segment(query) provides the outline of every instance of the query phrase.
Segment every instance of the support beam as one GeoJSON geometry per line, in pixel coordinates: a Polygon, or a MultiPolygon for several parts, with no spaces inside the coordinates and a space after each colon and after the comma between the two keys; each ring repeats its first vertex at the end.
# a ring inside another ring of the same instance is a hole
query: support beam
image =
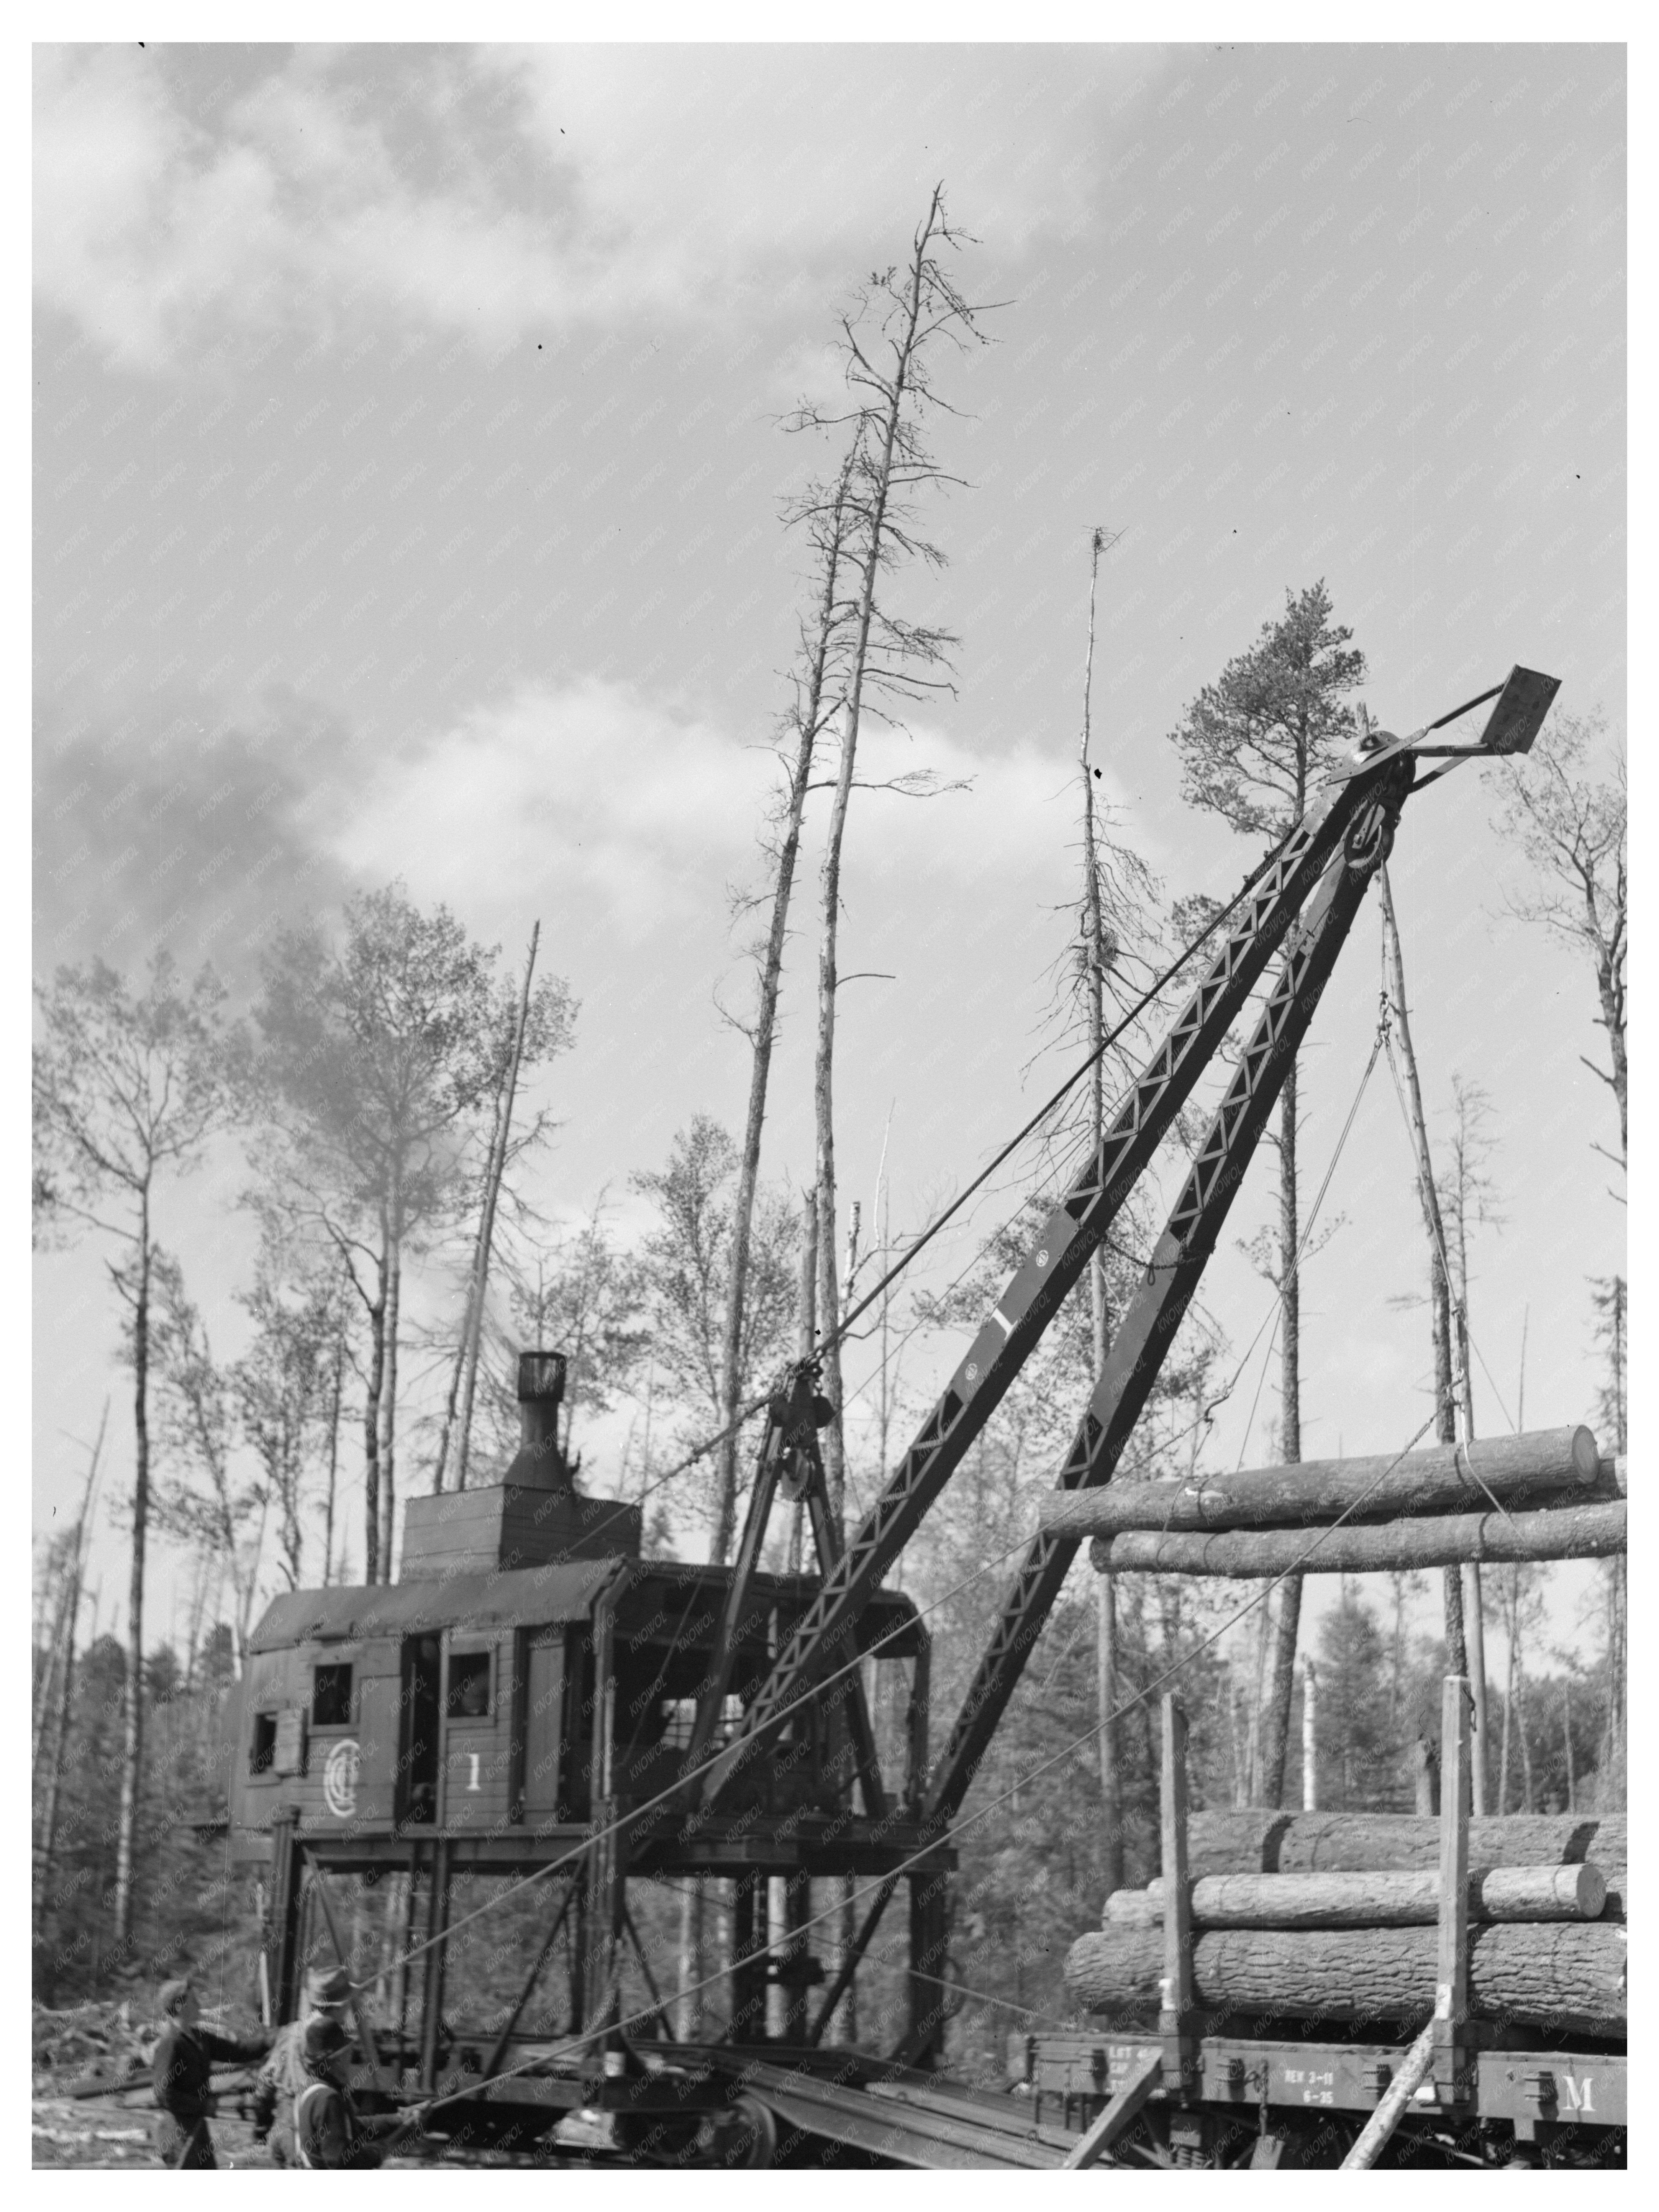
{"type": "Polygon", "coordinates": [[[765,2041],[766,2035],[767,1877],[763,1871],[750,1869],[738,1875],[733,1881],[731,2040],[739,2045],[765,2041]]]}
{"type": "Polygon", "coordinates": [[[1435,2074],[1444,2100],[1455,2103],[1468,2100],[1472,2085],[1468,2077],[1469,1955],[1468,1842],[1470,1800],[1470,1702],[1467,1679],[1449,1674],[1443,1683],[1440,1887],[1434,2017],[1435,2074]]]}
{"type": "Polygon", "coordinates": [[[1162,2081],[1163,2062],[1156,2054],[1143,2057],[1134,2064],[1117,2091],[1064,2161],[1064,2170],[1084,2170],[1093,2166],[1133,2122],[1162,2081]]]}
{"type": "Polygon", "coordinates": [[[1601,1488],[1597,1442],[1590,1430],[1580,1425],[1397,1454],[1319,1461],[1198,1477],[1184,1481],[1113,1484],[1092,1491],[1054,1492],[1042,1501],[1038,1519],[1044,1529],[1100,1538],[1132,1531],[1185,1533],[1323,1524],[1350,1510],[1370,1518],[1489,1509],[1492,1498],[1509,1504],[1535,1496],[1573,1503],[1588,1490],[1601,1488]]]}
{"type": "Polygon", "coordinates": [[[430,1881],[425,1939],[428,1948],[424,1951],[422,2005],[420,2087],[428,2094],[435,2089],[441,2031],[449,1905],[449,1844],[439,1837],[431,1843],[430,1881]]]}
{"type": "Polygon", "coordinates": [[[1198,2057],[1193,1969],[1193,1929],[1188,1844],[1188,1717],[1172,1693],[1165,1693],[1161,1703],[1162,1769],[1160,1802],[1161,1854],[1166,1892],[1160,2001],[1163,2076],[1169,2089],[1183,2094],[1195,2086],[1198,2057]]]}
{"type": "Polygon", "coordinates": [[[1626,1552],[1627,1506],[1622,1501],[1538,1511],[1425,1516],[1371,1525],[1348,1523],[1329,1529],[1288,1527],[1210,1534],[1133,1532],[1094,1540],[1090,1554],[1096,1571],[1171,1573],[1240,1578],[1275,1578],[1289,1573],[1362,1573],[1450,1565],[1469,1561],[1520,1562],[1618,1556],[1626,1552]]]}
{"type": "Polygon", "coordinates": [[[311,1880],[319,1902],[337,1965],[346,1972],[350,1986],[350,2004],[359,2038],[374,2075],[377,2088],[387,2092],[394,2086],[386,2079],[373,2028],[351,1969],[353,1964],[341,1937],[325,1875],[313,1853],[306,1851],[311,1880]]]}
{"type": "Polygon", "coordinates": [[[632,1915],[624,1903],[623,1916],[625,1930],[631,1942],[654,2008],[654,2017],[665,2040],[672,2042],[676,2039],[661,1992],[657,1983],[632,1915]]]}
{"type": "Polygon", "coordinates": [[[499,2070],[524,2009],[568,1915],[580,1877],[580,1873],[566,1887],[560,1907],[550,1927],[520,1993],[486,2059],[480,2077],[481,2082],[491,2080],[499,2070]]]}
{"type": "Polygon", "coordinates": [[[290,1808],[280,1812],[272,1821],[271,1888],[266,1946],[276,2026],[286,2025],[299,2017],[299,1953],[301,1864],[297,1837],[297,1814],[290,1808]]]}
{"type": "Polygon", "coordinates": [[[945,2030],[945,1962],[948,1920],[948,1875],[935,1871],[909,1875],[909,1950],[908,1983],[908,2030],[898,2056],[903,2063],[931,2071],[942,2055],[945,2030]]]}
{"type": "Polygon", "coordinates": [[[1412,2100],[1414,2094],[1431,2071],[1434,2053],[1434,2028],[1432,2024],[1421,2033],[1342,2165],[1342,2170],[1367,2170],[1373,2167],[1412,2100]]]}
{"type": "Polygon", "coordinates": [[[901,1877],[894,1874],[883,1881],[852,1945],[841,1960],[807,2033],[807,2045],[817,2047],[822,2041],[827,2027],[844,1996],[896,1889],[901,1877]]]}

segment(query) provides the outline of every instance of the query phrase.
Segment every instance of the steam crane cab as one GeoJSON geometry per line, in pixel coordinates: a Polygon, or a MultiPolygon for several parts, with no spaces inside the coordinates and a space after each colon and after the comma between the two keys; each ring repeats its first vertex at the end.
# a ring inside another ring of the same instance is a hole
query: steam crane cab
{"type": "MultiPolygon", "coordinates": [[[[266,1945],[275,2017],[294,2016],[306,1967],[294,1899],[317,1871],[365,1876],[402,1871],[429,1888],[465,1872],[509,1875],[533,1871],[638,1814],[621,1875],[698,1872],[762,1890],[769,1875],[885,1875],[926,1842],[918,1815],[927,1753],[927,1632],[908,1597],[877,1591],[848,1649],[875,1662],[878,1709],[902,1771],[874,1817],[852,1730],[833,1697],[805,1699],[780,1740],[724,1791],[717,1811],[694,1816],[685,1758],[735,1577],[732,1568],[641,1558],[641,1508],[580,1493],[558,1438],[566,1362],[558,1352],[531,1352],[520,1359],[520,1447],[493,1483],[407,1501],[397,1582],[297,1590],[274,1598],[249,1638],[239,1753],[228,1784],[232,1858],[270,1875],[266,1945]]],[[[723,1723],[734,1722],[819,1591],[818,1576],[754,1574],[732,1651],[723,1723]]],[[[953,1863],[948,1846],[938,1845],[926,1865],[953,1863]]]]}

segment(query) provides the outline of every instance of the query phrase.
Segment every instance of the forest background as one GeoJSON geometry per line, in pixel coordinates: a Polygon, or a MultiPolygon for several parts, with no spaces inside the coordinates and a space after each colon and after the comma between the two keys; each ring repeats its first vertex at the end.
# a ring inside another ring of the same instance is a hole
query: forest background
{"type": "MultiPolygon", "coordinates": [[[[933,426],[942,467],[924,533],[945,555],[893,586],[903,617],[951,633],[954,692],[937,692],[860,737],[869,779],[933,788],[858,793],[845,845],[836,1128],[843,1268],[848,1200],[862,1205],[862,1256],[921,1226],[1076,1059],[1077,757],[1091,532],[1122,533],[1102,559],[1092,756],[1115,839],[1157,883],[1137,902],[1147,950],[1175,947],[1175,903],[1229,894],[1259,848],[1185,803],[1170,738],[1189,702],[1280,612],[1288,591],[1324,580],[1368,662],[1352,696],[1405,729],[1499,678],[1514,659],[1565,679],[1560,713],[1606,718],[1597,773],[1623,742],[1623,70],[1613,50],[779,53],[43,52],[40,64],[36,973],[101,957],[135,989],[163,945],[186,981],[210,958],[240,1017],[283,933],[392,886],[428,921],[445,901],[473,943],[497,944],[503,1005],[533,921],[541,973],[568,985],[566,1046],[526,1068],[519,1109],[557,1125],[512,1171],[488,1318],[483,1443],[501,1413],[508,1353],[556,1316],[592,1319],[598,1286],[617,1290],[608,1370],[592,1364],[574,1437],[586,1480],[635,1495],[712,1425],[665,1316],[664,1177],[741,1133],[749,926],[727,893],[763,888],[769,750],[789,705],[794,626],[812,573],[780,512],[834,452],[780,418],[842,392],[835,315],[868,265],[898,258],[942,173],[969,232],[954,271],[994,340],[937,372],[956,413],[933,426]],[[684,121],[685,74],[731,122],[720,153],[684,121]]],[[[1453,1073],[1486,1091],[1492,1199],[1472,1244],[1478,1426],[1591,1419],[1607,1442],[1606,1318],[1593,1300],[1623,1269],[1622,1181],[1592,976],[1574,948],[1521,921],[1525,857],[1500,836],[1488,772],[1466,771],[1410,809],[1392,867],[1436,1143],[1452,1129],[1453,1073]]],[[[1393,1097],[1375,1085],[1303,1285],[1303,1450],[1395,1449],[1419,1426],[1433,1381],[1409,1152],[1393,1097]]],[[[120,1698],[131,1380],[121,1366],[120,1310],[95,1236],[42,1257],[37,1283],[38,1651],[51,1640],[52,1544],[77,1506],[100,1407],[111,1399],[81,1615],[73,1771],[101,1774],[120,1698]]],[[[279,1519],[250,1542],[270,1474],[233,1383],[222,1470],[246,1508],[219,1538],[185,1504],[215,1487],[185,1420],[157,1421],[157,1498],[173,1501],[146,1582],[156,1768],[147,1788],[207,1790],[211,1730],[185,1722],[201,1686],[234,1667],[234,1620],[281,1583],[279,1519]]],[[[189,1377],[191,1310],[214,1375],[258,1352],[258,1224],[245,1133],[210,1137],[189,1178],[164,1182],[156,1234],[178,1262],[174,1380],[189,1377]]],[[[1411,1593],[1310,1584],[1304,1636],[1353,1687],[1346,1768],[1327,1790],[1401,1788],[1433,1607],[1411,1593]]],[[[1509,1799],[1565,1796],[1570,1703],[1597,1745],[1606,1715],[1604,1589],[1587,1568],[1540,1577],[1528,1596],[1527,1671],[1538,1686],[1509,1799]]],[[[764,1153],[780,1285],[776,1348],[793,1335],[792,1245],[813,1172],[811,975],[824,801],[811,806],[764,1153]]],[[[476,1210],[456,1200],[410,1242],[396,1385],[401,1494],[429,1486],[443,1425],[476,1210]]],[[[906,1586],[944,1592],[1025,1527],[1032,1487],[1052,1479],[1047,1405],[1010,1419],[908,1559],[906,1586]]],[[[1088,1822],[1026,1809],[984,1843],[978,1906],[994,1955],[963,1969],[1036,2003],[1016,1922],[1034,1861],[1088,1925],[1099,1909],[1088,1822]]],[[[907,1300],[849,1358],[849,1511],[953,1364],[956,1337],[907,1300]]],[[[1379,971],[1370,919],[1358,926],[1302,1060],[1304,1158],[1322,1171],[1374,1027],[1379,971]]],[[[1241,1359],[1272,1301],[1239,1248],[1273,1216],[1266,1151],[1207,1279],[1200,1330],[1220,1373],[1241,1359]]],[[[1056,1747],[1087,1729],[1092,1590],[1079,1587],[1027,1680],[1056,1747]]],[[[108,1802],[71,1808],[70,1985],[103,1971],[108,1802]]],[[[1058,1156],[1017,1158],[933,1255],[926,1293],[975,1274],[977,1254],[1058,1156]]],[[[1267,1459],[1278,1409],[1262,1348],[1202,1437],[1206,1464],[1267,1459]]],[[[362,1360],[342,1374],[336,1528],[354,1573],[363,1571],[362,1360]]],[[[1126,1663],[1146,1668],[1203,1630],[1202,1613],[1131,1601],[1126,1663]]],[[[659,1491],[656,1540],[695,1556],[709,1540],[702,1473],[659,1491]]],[[[320,1427],[302,1438],[298,1564],[319,1579],[320,1427]]],[[[996,1576],[944,1614],[953,1665],[970,1663],[996,1576]]],[[[489,1115],[457,1109],[456,1194],[476,1179],[489,1115]]],[[[1218,1738],[1212,1787],[1229,1792],[1234,1750],[1218,1738]]]]}

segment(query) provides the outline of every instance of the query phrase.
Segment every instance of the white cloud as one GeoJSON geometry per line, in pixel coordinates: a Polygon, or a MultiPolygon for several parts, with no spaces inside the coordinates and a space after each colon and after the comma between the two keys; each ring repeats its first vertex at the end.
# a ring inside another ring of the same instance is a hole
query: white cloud
{"type": "Polygon", "coordinates": [[[1003,256],[1086,216],[1109,137],[1102,96],[1158,64],[1138,50],[742,47],[300,48],[227,97],[210,50],[172,49],[167,57],[115,46],[36,50],[35,267],[39,294],[127,365],[155,368],[230,332],[297,328],[321,337],[389,313],[494,347],[532,331],[635,318],[697,321],[778,307],[801,294],[818,309],[874,263],[899,254],[935,180],[948,180],[955,212],[1003,256]]]}
{"type": "MultiPolygon", "coordinates": [[[[444,897],[488,930],[515,928],[527,898],[595,921],[623,945],[637,947],[664,929],[725,927],[724,885],[756,872],[756,838],[775,776],[771,754],[704,719],[618,684],[593,678],[564,686],[529,685],[501,702],[483,706],[378,781],[328,840],[333,859],[363,880],[404,873],[419,896],[444,897]]],[[[974,758],[942,731],[923,726],[913,738],[867,723],[860,750],[860,781],[877,785],[919,769],[968,788],[924,799],[872,790],[858,793],[847,847],[849,884],[867,878],[982,903],[987,884],[1000,886],[1021,911],[1052,882],[1056,900],[1068,896],[1075,868],[1074,769],[1022,739],[994,757],[974,758]]],[[[824,794],[815,798],[799,882],[814,884],[826,807],[824,794]]]]}
{"type": "Polygon", "coordinates": [[[750,851],[769,770],[767,754],[745,749],[705,721],[595,678],[562,688],[528,687],[503,702],[481,707],[428,747],[338,831],[337,857],[368,879],[403,872],[427,896],[442,896],[471,912],[500,900],[512,914],[543,893],[559,907],[603,917],[606,927],[630,945],[702,910],[750,851]]]}

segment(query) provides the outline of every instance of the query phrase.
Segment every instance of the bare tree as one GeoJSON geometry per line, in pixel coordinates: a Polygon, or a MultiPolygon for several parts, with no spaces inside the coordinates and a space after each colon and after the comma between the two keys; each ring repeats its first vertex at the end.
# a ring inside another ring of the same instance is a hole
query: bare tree
{"type": "MultiPolygon", "coordinates": [[[[1457,1395],[1455,1386],[1450,1285],[1447,1249],[1410,1027],[1402,954],[1386,862],[1378,870],[1389,1012],[1404,1070],[1402,1103],[1407,1108],[1417,1187],[1428,1248],[1435,1381],[1436,1432],[1440,1443],[1455,1443],[1457,1432],[1457,1395]]],[[[1468,1672],[1460,1568],[1448,1565],[1442,1573],[1448,1672],[1462,1675],[1468,1672]]]]}
{"type": "MultiPolygon", "coordinates": [[[[826,720],[842,702],[837,682],[839,645],[847,622],[841,583],[848,551],[849,491],[857,453],[850,447],[831,488],[814,487],[790,510],[789,520],[805,527],[816,556],[818,587],[812,617],[802,623],[794,700],[786,728],[793,738],[793,752],[779,748],[781,779],[769,820],[766,854],[771,870],[767,934],[757,947],[757,1007],[751,1022],[739,1024],[752,1049],[750,1090],[732,1213],[725,1319],[718,1500],[710,1559],[725,1562],[735,1532],[744,1312],[765,1113],[791,904],[805,807],[818,739],[826,720]]],[[[765,893],[738,902],[741,911],[764,902],[765,893]]]]}
{"type": "MultiPolygon", "coordinates": [[[[1485,1168],[1496,1143],[1487,1130],[1492,1112],[1485,1089],[1453,1072],[1454,1120],[1449,1165],[1442,1177],[1439,1190],[1442,1214],[1448,1233],[1465,1441],[1473,1442],[1476,1434],[1471,1367],[1471,1339],[1469,1320],[1469,1232],[1473,1226],[1501,1227],[1504,1217],[1498,1209],[1496,1184],[1485,1168]]],[[[1472,1767],[1473,1813],[1485,1815],[1489,1779],[1490,1734],[1484,1633],[1484,1590],[1480,1565],[1474,1561],[1462,1570],[1466,1628],[1473,1691],[1475,1753],[1472,1767]]]]}
{"type": "Polygon", "coordinates": [[[1543,925],[1589,957],[1595,973],[1599,1024],[1607,1031],[1610,1069],[1583,1062],[1613,1092],[1621,1144],[1616,1164],[1627,1169],[1626,961],[1628,943],[1627,769],[1622,744],[1609,773],[1597,781],[1592,775],[1595,756],[1607,748],[1607,720],[1599,708],[1583,719],[1558,714],[1527,757],[1507,760],[1499,767],[1506,799],[1499,827],[1531,863],[1537,878],[1532,887],[1512,896],[1510,908],[1518,918],[1543,925]]]}
{"type": "Polygon", "coordinates": [[[108,1267],[126,1315],[126,1352],[134,1377],[135,1469],[131,1514],[132,1543],[127,1617],[129,1656],[124,1689],[124,1754],[115,1869],[115,1941],[122,1948],[131,1941],[135,1842],[143,1753],[143,1645],[147,1534],[150,1508],[149,1386],[152,1284],[156,1259],[153,1212],[158,1179],[197,1166],[214,1134],[229,1127],[238,1112],[240,1039],[223,1021],[223,988],[207,968],[187,990],[179,984],[170,954],[155,954],[143,992],[134,999],[119,975],[99,960],[86,969],[60,968],[51,988],[36,987],[42,1035],[33,1059],[34,1208],[41,1229],[93,1227],[115,1238],[120,1256],[108,1267]]]}
{"type": "MultiPolygon", "coordinates": [[[[1098,574],[1102,554],[1115,542],[1098,526],[1091,532],[1087,635],[1079,752],[1082,884],[1073,987],[1085,1011],[1090,1067],[1088,1137],[1092,1152],[1097,1153],[1104,1139],[1107,1115],[1107,997],[1126,947],[1143,937],[1157,890],[1145,865],[1116,837],[1096,790],[1103,772],[1091,757],[1093,674],[1098,574]]],[[[1115,1578],[1105,1573],[1097,1577],[1096,1683],[1105,1885],[1109,1893],[1123,1884],[1123,1811],[1117,1706],[1118,1661],[1115,1578]]],[[[1097,1248],[1089,1266],[1091,1365],[1097,1381],[1104,1370],[1110,1341],[1112,1320],[1105,1251],[1097,1248]]]]}
{"type": "MultiPolygon", "coordinates": [[[[253,1288],[238,1299],[255,1323],[255,1335],[250,1349],[229,1370],[243,1435],[259,1458],[264,1496],[276,1512],[279,1563],[289,1589],[302,1587],[306,1529],[310,1518],[307,1477],[317,1446],[331,1462],[337,1439],[337,1400],[343,1379],[343,1340],[348,1321],[343,1275],[335,1269],[299,1285],[283,1285],[269,1253],[264,1255],[253,1288]]],[[[332,1546],[332,1480],[325,1496],[323,1577],[326,1583],[332,1546]]]]}
{"type": "Polygon", "coordinates": [[[864,714],[879,693],[910,699],[948,686],[948,676],[934,676],[953,641],[942,631],[902,621],[878,603],[878,579],[902,561],[941,566],[943,554],[917,533],[913,519],[920,495],[952,483],[928,449],[921,428],[929,410],[945,405],[933,388],[932,356],[941,342],[963,347],[988,342],[939,256],[965,241],[949,223],[940,186],[914,238],[908,262],[876,276],[842,323],[843,367],[854,405],[846,412],[804,410],[796,420],[804,427],[838,428],[850,435],[849,505],[856,547],[857,588],[849,613],[846,699],[839,726],[840,756],[820,879],[821,926],[814,1086],[818,1220],[818,1329],[824,1348],[823,1389],[836,1412],[824,1438],[825,1468],[833,1517],[842,1518],[846,1465],[839,1329],[840,1310],[833,1082],[842,853],[864,714]]]}
{"type": "MultiPolygon", "coordinates": [[[[266,958],[258,1019],[265,1042],[261,1065],[267,1107],[277,1139],[269,1152],[263,1202],[333,1246],[368,1323],[364,1372],[365,1580],[390,1579],[394,1533],[399,1320],[404,1257],[453,1223],[464,1189],[467,1133],[499,1091],[504,1034],[490,974],[499,949],[477,945],[444,905],[422,915],[397,884],[348,901],[338,947],[314,924],[284,933],[266,958]]],[[[568,1034],[571,1009],[563,985],[544,984],[544,1037],[527,1037],[524,1054],[556,1049],[568,1034]]]]}
{"type": "MultiPolygon", "coordinates": [[[[725,1328],[732,1218],[731,1196],[739,1166],[738,1150],[725,1130],[707,1115],[697,1115],[677,1136],[664,1169],[635,1175],[633,1187],[653,1204],[657,1219],[639,1246],[641,1302],[649,1328],[653,1372],[674,1385],[687,1418],[686,1441],[712,1417],[717,1425],[725,1401],[725,1328]]],[[[761,1188],[755,1205],[740,1352],[741,1395],[752,1395],[759,1380],[784,1364],[793,1336],[796,1304],[795,1255],[799,1227],[798,1209],[780,1194],[761,1188]]],[[[719,1514],[719,1474],[705,1506],[712,1535],[719,1514]]]]}
{"type": "Polygon", "coordinates": [[[156,1492],[157,1527],[222,1559],[234,1591],[235,1671],[242,1673],[270,1492],[264,1481],[239,1481],[231,1462],[238,1440],[238,1393],[234,1372],[216,1364],[203,1318],[186,1291],[181,1269],[172,1255],[158,1250],[155,1258],[155,1351],[161,1443],[176,1480],[156,1492]]]}
{"type": "Polygon", "coordinates": [[[516,1093],[533,1022],[535,1057],[544,1057],[568,1042],[571,1011],[565,986],[556,981],[544,984],[539,1006],[532,992],[540,924],[533,927],[514,1018],[505,1027],[510,1041],[495,1091],[491,1133],[462,1335],[433,1482],[434,1492],[441,1491],[457,1383],[461,1395],[457,1456],[457,1487],[466,1486],[482,1332],[496,1220],[508,1158],[541,1139],[546,1130],[546,1116],[538,1116],[515,1148],[512,1133],[516,1093]]]}
{"type": "MultiPolygon", "coordinates": [[[[1606,1612],[1607,1701],[1596,1803],[1601,1811],[1621,1809],[1626,1802],[1626,1718],[1627,1559],[1621,1556],[1603,1563],[1601,1572],[1606,1612]]],[[[1618,1454],[1627,1450],[1628,1320],[1627,1285],[1618,1273],[1592,1284],[1596,1337],[1605,1363],[1595,1414],[1601,1439],[1618,1454]]]]}
{"type": "Polygon", "coordinates": [[[52,1876],[61,1788],[73,1697],[76,1644],[88,1542],[107,1423],[109,1401],[106,1399],[89,1462],[80,1510],[75,1525],[58,1540],[57,1565],[61,1583],[52,1656],[57,1662],[45,1669],[45,1683],[50,1711],[42,1716],[46,1724],[37,1729],[36,1773],[44,1764],[45,1785],[35,1854],[33,1905],[37,1937],[44,1942],[49,1936],[44,1907],[52,1876]],[[51,1697],[56,1671],[56,1699],[51,1697]]]}

